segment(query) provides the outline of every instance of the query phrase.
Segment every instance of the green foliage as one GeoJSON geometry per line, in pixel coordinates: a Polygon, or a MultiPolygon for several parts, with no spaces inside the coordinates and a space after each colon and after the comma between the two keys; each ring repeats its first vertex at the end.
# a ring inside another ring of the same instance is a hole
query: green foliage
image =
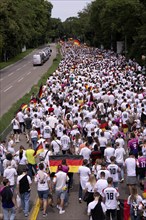
{"type": "Polygon", "coordinates": [[[50,26],[50,21],[52,6],[50,2],[43,0],[6,0],[1,0],[0,3],[0,56],[0,60],[6,61],[10,58],[15,56],[20,53],[23,46],[25,45],[30,48],[32,48],[44,43],[48,41],[48,34],[50,26]]]}
{"type": "Polygon", "coordinates": [[[64,29],[65,34],[69,37],[73,37],[75,36],[79,37],[82,41],[87,43],[91,46],[99,47],[102,45],[108,49],[113,48],[116,52],[116,41],[125,41],[126,38],[126,43],[125,46],[127,47],[122,50],[128,50],[128,53],[130,56],[140,58],[142,54],[146,55],[146,0],[94,0],[88,6],[78,13],[78,17],[73,17],[69,18],[63,23],[64,29]]]}

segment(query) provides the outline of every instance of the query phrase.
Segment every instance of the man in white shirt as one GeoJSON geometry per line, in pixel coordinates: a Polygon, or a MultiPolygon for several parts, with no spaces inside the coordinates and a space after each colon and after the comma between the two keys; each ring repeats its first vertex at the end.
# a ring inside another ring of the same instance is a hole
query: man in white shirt
{"type": "Polygon", "coordinates": [[[118,201],[117,201],[119,196],[119,192],[111,185],[113,185],[113,181],[112,177],[110,177],[107,179],[108,185],[108,187],[104,189],[102,195],[104,199],[106,208],[107,209],[106,214],[106,220],[117,220],[117,211],[118,201]]]}
{"type": "Polygon", "coordinates": [[[25,132],[25,128],[24,117],[24,112],[23,114],[22,109],[19,109],[21,110],[17,113],[17,117],[20,125],[20,130],[21,132],[25,132]],[[22,128],[23,128],[23,129],[22,130],[22,128]]]}
{"type": "Polygon", "coordinates": [[[114,155],[116,159],[116,163],[119,167],[120,168],[119,177],[120,182],[123,182],[124,180],[124,158],[126,154],[125,149],[124,148],[120,146],[119,142],[116,142],[116,146],[115,155],[114,155]]]}
{"type": "Polygon", "coordinates": [[[97,139],[99,140],[100,148],[102,154],[104,157],[104,151],[106,147],[107,143],[107,139],[108,138],[104,137],[104,132],[101,132],[100,134],[101,136],[97,139]]]}
{"type": "Polygon", "coordinates": [[[113,156],[110,158],[111,162],[107,167],[107,171],[108,169],[110,173],[110,177],[114,178],[113,179],[113,184],[114,188],[117,188],[118,189],[119,175],[120,169],[116,163],[115,165],[115,157],[113,156]]]}
{"type": "Polygon", "coordinates": [[[79,193],[79,200],[80,204],[82,200],[82,191],[85,190],[87,181],[89,180],[89,175],[90,177],[91,172],[89,168],[88,166],[87,168],[88,161],[84,159],[83,161],[83,165],[79,167],[79,168],[78,172],[80,176],[80,180],[79,193]]]}
{"type": "Polygon", "coordinates": [[[100,173],[100,177],[97,181],[95,185],[95,191],[99,192],[102,197],[103,188],[104,190],[108,185],[107,180],[105,178],[105,174],[106,173],[102,172],[100,173]]]}
{"type": "Polygon", "coordinates": [[[135,157],[132,153],[131,151],[129,154],[129,156],[125,161],[125,166],[126,170],[127,178],[126,182],[129,188],[129,192],[131,195],[131,192],[132,186],[137,184],[136,171],[136,161],[135,157]]]}
{"type": "Polygon", "coordinates": [[[62,165],[59,165],[58,168],[58,170],[53,179],[53,183],[55,184],[55,188],[57,197],[57,207],[59,210],[59,214],[61,214],[65,213],[65,210],[63,209],[64,207],[64,201],[66,197],[67,191],[67,187],[66,182],[70,181],[69,180],[69,179],[66,173],[62,171],[62,165]]]}
{"type": "Polygon", "coordinates": [[[80,155],[84,156],[82,157],[88,161],[89,164],[90,154],[91,156],[91,151],[88,147],[87,141],[85,145],[82,149],[81,148],[80,155]]]}
{"type": "Polygon", "coordinates": [[[66,154],[70,147],[70,137],[66,134],[66,130],[64,130],[63,133],[63,135],[60,139],[62,147],[62,153],[65,154],[66,154]]]}
{"type": "Polygon", "coordinates": [[[104,151],[104,155],[106,163],[109,164],[111,163],[111,159],[110,161],[111,156],[114,156],[115,150],[111,145],[112,144],[108,143],[106,149],[104,151]]]}
{"type": "Polygon", "coordinates": [[[53,153],[53,155],[59,155],[62,145],[61,146],[61,141],[57,138],[53,140],[52,139],[51,145],[53,153]]]}
{"type": "Polygon", "coordinates": [[[57,125],[56,124],[55,130],[57,137],[57,138],[61,138],[63,134],[64,129],[65,130],[64,126],[61,121],[60,119],[57,125]]]}

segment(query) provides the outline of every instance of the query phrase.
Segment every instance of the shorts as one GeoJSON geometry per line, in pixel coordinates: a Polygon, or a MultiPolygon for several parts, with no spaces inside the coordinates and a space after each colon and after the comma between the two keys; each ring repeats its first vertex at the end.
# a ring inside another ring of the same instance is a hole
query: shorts
{"type": "Polygon", "coordinates": [[[14,134],[20,134],[20,129],[13,129],[14,134]]]}
{"type": "Polygon", "coordinates": [[[139,168],[138,171],[140,181],[141,180],[145,178],[146,174],[146,168],[139,168]]]}
{"type": "Polygon", "coordinates": [[[126,184],[129,185],[136,185],[137,184],[137,180],[136,176],[127,176],[126,180],[126,184]]]}
{"type": "Polygon", "coordinates": [[[59,199],[64,200],[66,196],[67,190],[56,190],[56,194],[57,198],[61,198],[59,199]]]}
{"type": "Polygon", "coordinates": [[[41,190],[43,191],[38,191],[38,196],[40,199],[44,199],[47,200],[49,195],[49,190],[41,190]]]}

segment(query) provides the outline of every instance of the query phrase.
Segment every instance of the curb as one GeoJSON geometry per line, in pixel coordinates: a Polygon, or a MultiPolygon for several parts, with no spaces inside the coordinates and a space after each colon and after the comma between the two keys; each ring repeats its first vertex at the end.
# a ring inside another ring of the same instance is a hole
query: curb
{"type": "Polygon", "coordinates": [[[39,214],[40,205],[38,197],[36,201],[36,202],[33,208],[32,209],[29,219],[30,220],[37,220],[38,212],[39,214]]]}

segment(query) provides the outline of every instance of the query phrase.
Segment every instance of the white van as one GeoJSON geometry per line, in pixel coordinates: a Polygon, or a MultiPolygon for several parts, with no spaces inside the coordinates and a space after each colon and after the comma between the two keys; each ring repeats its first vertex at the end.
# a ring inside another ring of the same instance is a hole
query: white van
{"type": "Polygon", "coordinates": [[[42,65],[43,63],[43,59],[41,54],[34,54],[33,57],[33,63],[34,67],[36,65],[42,65]]]}

